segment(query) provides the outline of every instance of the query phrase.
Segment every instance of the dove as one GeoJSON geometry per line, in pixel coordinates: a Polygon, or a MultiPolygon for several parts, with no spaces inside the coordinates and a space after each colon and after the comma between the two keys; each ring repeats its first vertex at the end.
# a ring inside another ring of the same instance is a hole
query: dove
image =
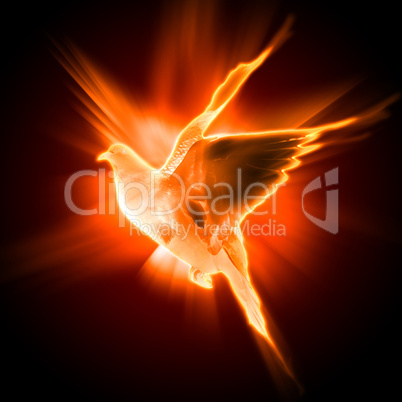
{"type": "Polygon", "coordinates": [[[146,234],[189,266],[189,279],[205,289],[213,289],[213,275],[223,274],[229,282],[230,286],[245,312],[251,326],[261,334],[275,351],[279,353],[268,330],[261,308],[261,303],[248,275],[248,261],[240,227],[242,220],[289,178],[285,171],[296,167],[300,162],[297,157],[317,149],[318,145],[306,145],[325,131],[338,129],[356,122],[357,116],[323,126],[239,134],[204,135],[207,129],[247,79],[265,60],[273,48],[268,48],[250,63],[242,63],[229,73],[225,81],[218,87],[205,111],[189,123],[179,135],[171,154],[161,169],[153,169],[129,147],[123,144],[113,144],[107,151],[98,156],[98,160],[109,162],[114,171],[119,206],[130,221],[140,229],[147,226],[146,234]]]}

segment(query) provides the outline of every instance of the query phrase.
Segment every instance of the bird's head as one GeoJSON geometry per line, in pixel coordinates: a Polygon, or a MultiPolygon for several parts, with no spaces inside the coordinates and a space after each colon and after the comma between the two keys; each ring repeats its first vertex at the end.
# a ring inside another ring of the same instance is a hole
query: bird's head
{"type": "Polygon", "coordinates": [[[119,164],[123,162],[129,158],[131,156],[136,156],[134,152],[127,146],[122,144],[113,144],[113,145],[109,147],[108,151],[105,152],[99,155],[97,159],[98,161],[102,161],[105,160],[111,163],[112,165],[116,163],[119,164]]]}
{"type": "Polygon", "coordinates": [[[113,144],[107,151],[99,155],[97,159],[99,161],[108,161],[112,166],[114,170],[124,181],[125,177],[126,179],[133,178],[133,176],[140,175],[144,174],[145,172],[149,172],[149,168],[143,160],[129,147],[125,145],[121,144],[113,144]]]}

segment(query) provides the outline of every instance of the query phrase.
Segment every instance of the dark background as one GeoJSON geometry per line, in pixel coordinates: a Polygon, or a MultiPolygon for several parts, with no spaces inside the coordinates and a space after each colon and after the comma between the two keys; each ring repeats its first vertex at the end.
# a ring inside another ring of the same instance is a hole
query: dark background
{"type": "MultiPolygon", "coordinates": [[[[137,272],[126,269],[82,279],[63,291],[44,298],[42,286],[31,287],[28,283],[38,280],[40,273],[15,281],[1,283],[1,392],[14,395],[89,396],[137,399],[141,394],[190,399],[194,396],[231,398],[236,397],[277,400],[286,398],[276,388],[227,284],[218,278],[216,285],[218,311],[226,318],[220,323],[223,337],[218,340],[206,337],[201,328],[178,332],[183,306],[178,300],[167,306],[149,290],[137,286],[133,289],[137,272]]],[[[399,102],[390,107],[391,117],[375,127],[374,134],[362,146],[336,158],[336,162],[347,175],[343,176],[341,201],[348,203],[363,227],[372,227],[367,234],[344,230],[336,240],[325,233],[317,235],[329,244],[325,269],[332,273],[323,291],[301,277],[297,286],[298,294],[278,300],[263,295],[287,344],[297,376],[305,389],[302,399],[332,400],[361,398],[371,396],[388,399],[399,393],[400,369],[399,288],[400,250],[399,137],[401,133],[399,102]]],[[[49,37],[68,37],[92,54],[113,73],[127,79],[127,84],[141,90],[143,83],[131,73],[134,68],[141,73],[148,67],[130,59],[131,38],[141,36],[134,44],[145,56],[161,13],[160,3],[123,5],[112,2],[91,7],[69,3],[39,4],[4,10],[2,32],[2,130],[4,170],[2,198],[4,202],[2,222],[5,248],[23,238],[28,238],[69,214],[60,197],[49,178],[96,166],[94,159],[84,154],[77,157],[74,149],[52,139],[46,133],[46,127],[62,120],[78,119],[70,103],[71,95],[65,83],[69,78],[49,51],[51,44],[49,37]],[[25,182],[23,197],[17,197],[21,182],[25,182]],[[31,194],[45,194],[43,202],[31,194]],[[26,208],[26,197],[36,200],[26,208]]],[[[303,74],[318,85],[325,75],[364,72],[370,76],[368,90],[375,88],[379,99],[399,91],[399,17],[391,2],[382,2],[373,6],[358,2],[293,3],[281,2],[277,12],[279,22],[290,12],[296,15],[295,38],[286,54],[299,55],[300,65],[290,65],[280,73],[291,77],[303,74]],[[327,48],[339,56],[339,62],[326,61],[327,48]]],[[[250,6],[248,2],[223,2],[222,30],[233,33],[250,6]]],[[[1,269],[12,269],[16,260],[8,255],[1,269]]],[[[323,161],[321,169],[332,168],[334,160],[323,161]]],[[[287,397],[299,398],[293,389],[287,397]]],[[[312,264],[323,265],[323,260],[315,259],[312,264]]],[[[291,79],[284,91],[292,91],[291,79]]],[[[266,3],[255,4],[263,10],[266,3]]]]}

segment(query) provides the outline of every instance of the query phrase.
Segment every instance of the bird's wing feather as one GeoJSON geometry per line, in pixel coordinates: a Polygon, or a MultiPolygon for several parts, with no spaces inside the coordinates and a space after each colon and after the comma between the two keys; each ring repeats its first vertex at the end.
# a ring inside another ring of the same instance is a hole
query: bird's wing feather
{"type": "Polygon", "coordinates": [[[345,120],[319,127],[311,128],[232,135],[222,135],[205,138],[193,144],[185,157],[175,171],[175,174],[181,177],[186,187],[188,196],[185,206],[196,223],[201,222],[202,226],[209,225],[236,227],[243,218],[277,190],[278,185],[286,181],[288,177],[285,171],[295,167],[300,163],[297,157],[312,151],[320,145],[308,144],[325,131],[337,129],[353,123],[357,119],[353,117],[345,120]],[[196,196],[202,191],[202,196],[196,196]]]}
{"type": "Polygon", "coordinates": [[[172,174],[184,158],[191,146],[202,139],[204,134],[208,127],[229,102],[238,91],[247,79],[265,60],[289,36],[289,30],[292,23],[292,19],[288,19],[271,41],[267,48],[255,59],[248,63],[242,63],[229,73],[225,80],[218,88],[215,92],[210,103],[203,113],[193,120],[189,124],[179,135],[172,152],[161,170],[161,173],[172,174]]]}

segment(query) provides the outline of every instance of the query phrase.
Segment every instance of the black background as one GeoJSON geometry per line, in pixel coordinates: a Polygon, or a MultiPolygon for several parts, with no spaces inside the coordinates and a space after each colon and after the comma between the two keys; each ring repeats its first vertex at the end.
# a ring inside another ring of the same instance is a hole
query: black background
{"type": "MultiPolygon", "coordinates": [[[[222,323],[222,333],[228,335],[224,342],[202,341],[202,334],[190,336],[177,332],[182,306],[177,302],[161,312],[161,307],[145,289],[131,287],[136,274],[126,270],[83,280],[62,294],[42,299],[40,289],[20,292],[21,283],[2,283],[1,392],[14,395],[89,396],[137,399],[142,395],[191,399],[195,396],[229,398],[239,397],[279,401],[286,397],[278,393],[226,284],[217,280],[218,308],[224,312],[232,309],[236,314],[222,323]],[[52,345],[42,344],[41,335],[54,340],[52,345]],[[149,303],[148,311],[129,306],[140,306],[149,303]]],[[[351,174],[344,184],[344,194],[365,217],[383,230],[389,225],[388,235],[355,237],[345,232],[338,254],[328,265],[344,265],[360,267],[348,276],[345,272],[337,279],[336,290],[324,295],[303,281],[300,285],[300,295],[316,302],[298,303],[290,316],[286,305],[274,305],[274,315],[294,357],[296,372],[306,392],[300,397],[290,391],[290,399],[347,400],[374,396],[385,400],[399,394],[400,356],[399,302],[400,234],[399,160],[400,112],[397,103],[391,107],[391,117],[379,126],[374,136],[358,150],[351,151],[337,162],[351,174]],[[316,344],[317,334],[309,344],[309,332],[323,334],[322,344],[316,344]],[[350,342],[345,342],[344,333],[350,331],[350,342]],[[338,344],[338,335],[344,343],[338,344]]],[[[127,84],[141,89],[142,83],[131,75],[134,62],[123,62],[129,55],[132,37],[143,37],[136,44],[144,55],[161,14],[160,3],[122,5],[111,2],[90,7],[71,3],[38,4],[3,10],[2,37],[3,101],[2,136],[4,161],[2,198],[5,203],[2,220],[5,246],[27,237],[67,216],[69,212],[59,207],[60,196],[51,201],[52,191],[40,171],[50,166],[53,175],[72,173],[79,169],[96,167],[94,160],[84,154],[78,163],[74,150],[44,135],[46,125],[73,117],[75,112],[67,101],[71,96],[65,84],[67,75],[49,52],[49,36],[58,37],[65,35],[93,54],[114,73],[127,78],[127,84]],[[20,181],[27,179],[26,194],[43,191],[50,199],[24,210],[24,201],[15,196],[20,181]],[[17,209],[24,212],[16,217],[17,209]]],[[[278,21],[290,12],[296,15],[295,37],[314,44],[307,52],[327,47],[340,56],[339,63],[322,62],[323,74],[363,71],[373,77],[371,82],[383,96],[399,92],[399,16],[391,2],[381,2],[375,6],[357,2],[281,2],[278,11],[278,21]]],[[[249,6],[249,2],[223,2],[222,29],[232,32],[249,6]]],[[[309,64],[305,51],[295,41],[288,53],[300,55],[300,65],[292,65],[282,74],[290,74],[295,69],[309,76],[309,64]]],[[[3,267],[12,269],[14,259],[8,259],[3,267]]],[[[134,68],[143,71],[148,67],[137,63],[134,68]]],[[[320,74],[315,71],[315,78],[319,84],[320,74]]]]}

